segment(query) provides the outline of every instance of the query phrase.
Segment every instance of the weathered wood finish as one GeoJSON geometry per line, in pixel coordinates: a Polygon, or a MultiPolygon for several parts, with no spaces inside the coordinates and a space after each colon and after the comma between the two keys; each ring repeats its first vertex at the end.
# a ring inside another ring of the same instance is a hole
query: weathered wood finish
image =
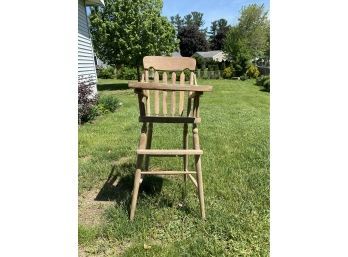
{"type": "MultiPolygon", "coordinates": [[[[150,107],[150,90],[146,90],[147,96],[148,96],[146,102],[146,115],[150,115],[151,114],[150,109],[151,105],[150,107]]],[[[147,70],[145,70],[145,82],[148,83],[149,81],[149,71],[147,70]]]]}
{"type": "Polygon", "coordinates": [[[139,118],[139,122],[144,122],[163,123],[192,123],[197,124],[201,123],[201,118],[197,117],[181,117],[163,116],[140,116],[139,118]]]}
{"type": "MultiPolygon", "coordinates": [[[[186,123],[184,124],[183,133],[183,149],[188,149],[188,124],[186,123]]],[[[184,171],[188,171],[188,161],[189,156],[187,153],[183,158],[183,167],[184,171]]],[[[186,184],[187,177],[186,173],[184,176],[184,180],[186,184]]]]}
{"type": "MultiPolygon", "coordinates": [[[[130,220],[133,220],[134,218],[137,201],[141,178],[141,170],[142,164],[144,157],[144,155],[137,155],[136,171],[135,174],[133,190],[132,195],[132,199],[130,213],[130,220]]],[[[138,149],[145,149],[147,140],[147,124],[143,123],[141,131],[141,134],[139,142],[138,149]]]]}
{"type": "MultiPolygon", "coordinates": [[[[171,103],[171,113],[173,117],[175,115],[176,103],[176,92],[174,91],[172,92],[171,103]]],[[[174,72],[172,72],[172,85],[175,86],[176,82],[176,73],[174,72]]]]}
{"type": "Polygon", "coordinates": [[[171,91],[185,91],[204,92],[208,92],[212,91],[212,87],[208,85],[184,85],[182,86],[178,84],[176,84],[176,78],[174,82],[172,77],[172,85],[168,84],[149,82],[150,83],[133,82],[129,82],[128,84],[129,88],[139,89],[150,90],[171,91]]]}
{"type": "MultiPolygon", "coordinates": [[[[184,105],[184,100],[185,94],[184,94],[185,92],[184,91],[180,91],[179,94],[179,115],[181,116],[183,115],[184,105]]],[[[180,86],[185,86],[185,73],[183,72],[181,72],[180,79],[180,86]]]]}
{"type": "Polygon", "coordinates": [[[196,61],[194,58],[184,57],[177,57],[155,56],[147,56],[143,58],[143,61],[144,69],[154,68],[155,70],[166,71],[182,71],[186,69],[188,69],[192,71],[194,71],[196,66],[196,61]]]}
{"type": "Polygon", "coordinates": [[[164,156],[174,156],[193,155],[202,155],[203,153],[203,151],[199,149],[170,149],[172,150],[164,149],[144,149],[146,148],[139,149],[138,147],[137,154],[144,154],[152,156],[159,156],[163,155],[164,156]]]}
{"type": "Polygon", "coordinates": [[[200,148],[197,124],[201,122],[199,110],[200,96],[205,92],[213,91],[211,86],[198,86],[196,77],[194,73],[196,61],[191,58],[152,56],[144,57],[144,73],[141,78],[141,82],[129,82],[129,87],[134,89],[134,92],[138,94],[138,99],[140,115],[139,121],[143,123],[139,144],[137,151],[137,160],[136,167],[130,212],[130,220],[134,218],[139,188],[143,175],[182,175],[186,184],[187,176],[197,189],[200,206],[200,212],[203,219],[205,219],[205,212],[201,158],[203,152],[200,148]],[[183,134],[182,149],[151,149],[153,130],[153,123],[183,123],[183,134]],[[179,171],[152,171],[150,168],[150,159],[153,157],[180,157],[183,161],[183,170],[179,171]],[[188,124],[192,124],[193,142],[193,149],[189,149],[189,141],[188,124]],[[195,171],[188,171],[190,154],[194,157],[195,171]],[[191,71],[188,84],[185,83],[185,68],[191,71]],[[153,113],[151,116],[151,106],[150,102],[153,98],[153,113]],[[161,84],[159,71],[163,71],[161,84]],[[187,97],[187,104],[185,113],[185,94],[187,97]],[[179,76],[179,80],[177,83],[177,71],[181,72],[179,76]]]}
{"type": "MultiPolygon", "coordinates": [[[[161,92],[163,93],[163,104],[162,102],[163,110],[163,115],[165,115],[166,117],[167,113],[167,92],[165,91],[161,92]]],[[[167,84],[167,72],[163,72],[163,79],[162,77],[163,84],[167,84]]]]}
{"type": "MultiPolygon", "coordinates": [[[[158,116],[159,114],[159,92],[160,91],[156,90],[154,92],[154,101],[155,115],[158,116]]],[[[159,83],[159,75],[158,71],[155,71],[154,77],[154,81],[155,83],[159,83]]]]}
{"type": "Polygon", "coordinates": [[[194,171],[143,171],[145,172],[141,172],[141,174],[146,175],[183,175],[196,174],[196,172],[194,171]]]}
{"type": "MultiPolygon", "coordinates": [[[[147,135],[146,149],[151,149],[152,139],[153,124],[151,121],[148,126],[147,135]]],[[[150,170],[149,169],[150,156],[148,155],[145,156],[144,169],[146,171],[150,170]]]]}
{"type": "Polygon", "coordinates": [[[188,176],[196,187],[197,189],[198,187],[197,180],[190,174],[188,174],[188,176]]]}
{"type": "MultiPolygon", "coordinates": [[[[205,219],[205,205],[204,201],[203,182],[201,164],[201,156],[199,155],[195,155],[195,164],[196,174],[198,189],[198,194],[200,203],[200,207],[202,219],[205,219]]],[[[193,130],[192,128],[193,134],[193,145],[194,149],[199,150],[200,148],[198,132],[198,129],[196,125],[193,125],[193,130]]]]}

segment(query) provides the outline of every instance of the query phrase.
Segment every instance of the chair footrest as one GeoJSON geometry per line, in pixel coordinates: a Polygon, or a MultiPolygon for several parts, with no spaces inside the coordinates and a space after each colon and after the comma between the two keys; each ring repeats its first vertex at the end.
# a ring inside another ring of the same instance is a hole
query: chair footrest
{"type": "Polygon", "coordinates": [[[175,149],[171,150],[165,149],[138,149],[137,152],[138,156],[140,153],[140,155],[159,156],[175,156],[194,155],[202,155],[204,151],[200,150],[190,149],[175,149]]]}
{"type": "Polygon", "coordinates": [[[191,174],[196,174],[196,172],[194,171],[142,171],[141,174],[148,175],[177,175],[188,174],[186,175],[191,174]]]}
{"type": "Polygon", "coordinates": [[[174,116],[140,116],[139,118],[139,122],[143,122],[162,123],[193,123],[197,124],[201,123],[201,118],[199,117],[190,117],[178,116],[180,117],[174,116]]]}

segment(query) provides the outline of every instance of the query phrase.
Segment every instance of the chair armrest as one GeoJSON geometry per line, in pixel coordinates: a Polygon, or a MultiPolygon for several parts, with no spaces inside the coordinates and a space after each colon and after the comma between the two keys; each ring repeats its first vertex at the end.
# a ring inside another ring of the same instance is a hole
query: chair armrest
{"type": "Polygon", "coordinates": [[[154,83],[152,82],[129,82],[128,84],[129,88],[144,90],[151,90],[172,91],[185,91],[204,92],[208,92],[212,91],[212,86],[208,85],[185,85],[185,86],[177,84],[174,85],[172,84],[154,83]]]}

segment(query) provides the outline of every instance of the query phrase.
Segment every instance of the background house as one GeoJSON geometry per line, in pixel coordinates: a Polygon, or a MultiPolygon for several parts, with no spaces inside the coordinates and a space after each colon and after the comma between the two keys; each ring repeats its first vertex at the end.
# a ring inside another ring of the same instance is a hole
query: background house
{"type": "Polygon", "coordinates": [[[193,58],[195,56],[199,56],[205,58],[211,58],[215,61],[219,62],[226,61],[227,59],[227,57],[224,52],[220,50],[217,50],[215,51],[197,52],[193,54],[193,58]]]}
{"type": "Polygon", "coordinates": [[[181,57],[183,56],[179,53],[181,52],[176,51],[174,52],[172,52],[171,56],[174,57],[181,57]]]}
{"type": "Polygon", "coordinates": [[[92,48],[91,36],[89,30],[88,19],[86,11],[86,6],[95,5],[104,5],[104,0],[78,0],[78,70],[79,80],[82,80],[89,76],[96,82],[97,78],[93,47],[92,48]]]}

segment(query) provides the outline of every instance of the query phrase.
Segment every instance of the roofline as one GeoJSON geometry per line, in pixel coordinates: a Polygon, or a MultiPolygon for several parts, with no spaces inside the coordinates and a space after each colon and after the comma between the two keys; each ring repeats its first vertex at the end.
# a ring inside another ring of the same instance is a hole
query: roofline
{"type": "Polygon", "coordinates": [[[89,6],[92,5],[100,5],[105,6],[104,1],[105,0],[85,0],[85,4],[89,6]]]}
{"type": "Polygon", "coordinates": [[[221,53],[224,55],[226,55],[225,52],[224,52],[221,50],[214,50],[210,51],[198,51],[193,54],[198,54],[204,58],[212,58],[221,53]],[[205,57],[200,54],[201,53],[213,52],[214,51],[219,51],[219,52],[215,54],[211,57],[205,57]]]}

